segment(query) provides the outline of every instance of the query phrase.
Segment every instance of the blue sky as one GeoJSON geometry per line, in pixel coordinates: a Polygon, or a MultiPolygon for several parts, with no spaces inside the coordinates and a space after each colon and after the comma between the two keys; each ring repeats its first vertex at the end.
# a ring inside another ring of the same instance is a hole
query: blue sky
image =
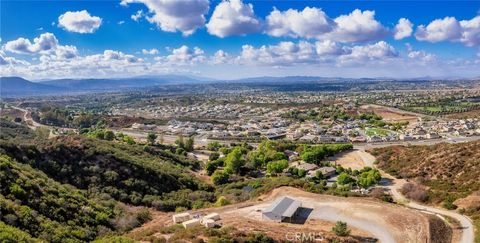
{"type": "Polygon", "coordinates": [[[156,0],[90,1],[48,1],[2,0],[0,7],[1,24],[0,28],[2,76],[17,75],[32,79],[92,77],[120,77],[146,74],[183,73],[220,78],[235,78],[256,76],[309,75],[359,77],[476,76],[480,76],[480,1],[260,1],[156,0]],[[404,21],[401,34],[395,39],[402,17],[404,21]]]}

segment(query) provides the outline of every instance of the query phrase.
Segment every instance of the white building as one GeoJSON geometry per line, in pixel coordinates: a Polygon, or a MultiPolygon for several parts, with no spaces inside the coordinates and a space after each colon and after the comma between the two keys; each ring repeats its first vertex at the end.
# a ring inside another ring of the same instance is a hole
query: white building
{"type": "Polygon", "coordinates": [[[194,227],[198,225],[201,225],[201,220],[199,219],[192,219],[187,221],[186,221],[181,224],[184,226],[185,230],[186,229],[194,227]]]}
{"type": "Polygon", "coordinates": [[[186,212],[187,213],[182,213],[173,215],[172,218],[173,222],[176,224],[184,222],[190,220],[192,218],[190,214],[186,212]]]}
{"type": "Polygon", "coordinates": [[[288,197],[281,197],[276,200],[266,209],[262,213],[262,218],[270,220],[277,222],[281,222],[285,220],[291,221],[295,216],[298,210],[301,206],[301,202],[288,197]]]}

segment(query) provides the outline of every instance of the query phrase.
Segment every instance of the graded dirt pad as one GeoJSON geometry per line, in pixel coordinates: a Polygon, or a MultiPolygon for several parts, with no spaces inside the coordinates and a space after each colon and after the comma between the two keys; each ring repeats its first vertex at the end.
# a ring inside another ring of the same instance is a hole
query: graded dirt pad
{"type": "MultiPolygon", "coordinates": [[[[383,242],[430,242],[429,223],[428,215],[398,205],[384,203],[377,200],[366,198],[339,197],[305,192],[299,189],[288,187],[281,187],[253,201],[222,207],[191,211],[192,215],[198,214],[203,215],[213,212],[219,213],[221,217],[220,223],[224,226],[232,226],[238,230],[246,232],[263,232],[278,240],[288,240],[287,238],[298,233],[313,234],[322,237],[331,238],[333,235],[331,231],[332,226],[338,221],[346,221],[351,231],[352,239],[362,241],[375,238],[383,242]],[[303,224],[278,223],[262,219],[261,210],[269,206],[271,202],[281,196],[289,196],[302,202],[302,207],[312,209],[303,224]]],[[[163,226],[172,224],[171,219],[172,213],[168,214],[161,213],[155,215],[152,221],[129,233],[138,235],[148,231],[152,234],[159,231],[163,226]]]]}
{"type": "Polygon", "coordinates": [[[416,123],[417,121],[417,116],[411,112],[403,111],[396,109],[375,105],[365,105],[360,107],[360,109],[368,112],[372,112],[380,116],[387,122],[402,122],[407,121],[411,124],[412,123],[416,123]]]}
{"type": "Polygon", "coordinates": [[[340,220],[344,221],[349,220],[363,228],[363,231],[367,231],[371,234],[374,233],[376,238],[380,236],[387,240],[390,236],[396,242],[420,242],[424,242],[429,238],[428,233],[429,229],[428,218],[423,214],[398,205],[384,203],[379,201],[367,198],[355,198],[351,197],[347,198],[316,194],[305,192],[301,190],[289,187],[282,187],[271,192],[264,200],[272,200],[277,197],[282,195],[293,197],[301,201],[303,206],[316,208],[312,213],[312,217],[317,213],[314,211],[318,209],[318,215],[323,217],[327,214],[327,218],[335,218],[330,216],[338,216],[340,220]],[[336,214],[331,212],[336,210],[336,214]],[[330,211],[322,211],[322,209],[330,211]]]}
{"type": "Polygon", "coordinates": [[[328,161],[330,161],[337,165],[340,165],[345,168],[357,169],[361,169],[366,166],[364,162],[363,158],[361,155],[362,152],[358,150],[353,150],[351,151],[345,151],[333,156],[326,159],[328,161]]]}

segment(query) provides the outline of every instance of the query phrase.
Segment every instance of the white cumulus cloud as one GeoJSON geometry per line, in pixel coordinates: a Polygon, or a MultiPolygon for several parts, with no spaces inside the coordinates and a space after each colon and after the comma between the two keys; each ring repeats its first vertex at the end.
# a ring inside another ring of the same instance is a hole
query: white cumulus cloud
{"type": "Polygon", "coordinates": [[[448,40],[458,40],[461,36],[461,27],[459,22],[453,17],[446,17],[443,19],[436,19],[426,26],[422,25],[418,26],[417,30],[415,35],[417,39],[422,41],[437,42],[448,40]]]}
{"type": "Polygon", "coordinates": [[[399,53],[395,49],[395,48],[384,41],[380,41],[373,44],[366,45],[352,46],[350,54],[340,56],[338,60],[340,64],[353,63],[363,63],[371,61],[378,61],[382,62],[388,59],[399,57],[399,53]]]}
{"type": "Polygon", "coordinates": [[[96,16],[92,16],[85,10],[81,10],[83,11],[79,11],[73,12],[69,11],[59,16],[58,21],[58,25],[66,30],[70,32],[82,33],[92,33],[96,31],[100,26],[102,22],[101,18],[96,16]]]}
{"type": "Polygon", "coordinates": [[[229,62],[230,60],[230,58],[229,54],[222,50],[219,50],[215,52],[211,59],[213,64],[224,64],[229,62]]]}
{"type": "MultiPolygon", "coordinates": [[[[205,23],[205,15],[208,11],[209,7],[209,0],[122,0],[121,5],[127,5],[131,3],[143,3],[149,10],[150,16],[146,17],[149,22],[157,25],[162,30],[168,32],[173,32],[180,31],[186,36],[193,34],[197,28],[203,27],[205,23]]],[[[136,19],[132,16],[134,20],[136,19]]]]}
{"type": "Polygon", "coordinates": [[[480,45],[480,16],[477,16],[469,20],[463,20],[459,21],[454,17],[446,17],[442,19],[438,19],[434,20],[426,26],[421,24],[417,29],[415,35],[418,40],[422,41],[426,41],[434,43],[443,41],[458,42],[463,44],[467,46],[476,46],[480,45]]]}
{"type": "Polygon", "coordinates": [[[322,56],[323,55],[339,55],[346,54],[350,52],[350,48],[344,47],[337,43],[329,40],[325,40],[323,41],[318,41],[315,43],[316,49],[317,54],[322,56]]]}
{"type": "Polygon", "coordinates": [[[283,36],[301,37],[312,38],[318,37],[322,34],[332,31],[335,26],[335,24],[321,9],[313,7],[307,7],[300,11],[292,9],[282,12],[275,8],[266,18],[267,23],[267,27],[266,31],[269,35],[278,37],[283,36]]]}
{"type": "Polygon", "coordinates": [[[236,63],[241,64],[249,64],[254,65],[259,64],[263,65],[286,66],[294,64],[309,63],[315,62],[317,58],[316,50],[314,45],[305,41],[301,41],[297,43],[288,41],[286,42],[281,42],[276,45],[264,45],[258,48],[251,45],[243,45],[240,55],[236,57],[236,63]]]}
{"type": "Polygon", "coordinates": [[[375,19],[375,12],[367,10],[363,11],[356,9],[348,15],[342,15],[334,19],[334,20],[337,25],[335,29],[325,35],[324,39],[330,39],[335,41],[346,42],[355,42],[372,41],[381,39],[387,36],[389,32],[382,24],[375,19]]]}
{"type": "Polygon", "coordinates": [[[68,59],[75,58],[78,54],[77,48],[75,46],[67,45],[60,45],[57,39],[54,34],[46,32],[42,34],[38,37],[34,38],[33,43],[29,40],[25,38],[19,38],[15,40],[10,41],[6,43],[2,46],[2,50],[13,53],[20,54],[32,54],[49,55],[57,59],[68,59]]]}
{"type": "Polygon", "coordinates": [[[6,51],[19,54],[24,54],[45,53],[56,49],[58,45],[58,41],[54,34],[46,32],[42,34],[38,37],[34,38],[33,43],[29,40],[25,38],[20,38],[7,42],[3,47],[6,51]]]}
{"type": "Polygon", "coordinates": [[[3,51],[0,51],[0,65],[7,65],[11,66],[20,65],[26,66],[31,64],[30,63],[26,61],[17,59],[16,58],[7,56],[3,51]]]}
{"type": "Polygon", "coordinates": [[[159,50],[155,48],[153,48],[149,50],[147,49],[142,49],[142,53],[146,55],[157,55],[159,52],[159,50]]]}
{"type": "Polygon", "coordinates": [[[219,37],[225,37],[235,35],[244,35],[261,31],[261,21],[255,16],[252,4],[245,4],[240,0],[224,0],[217,5],[209,21],[206,26],[209,33],[219,37]]]}
{"type": "Polygon", "coordinates": [[[460,24],[462,28],[462,37],[460,41],[461,42],[468,46],[475,46],[480,45],[480,16],[476,16],[476,17],[470,20],[464,20],[460,21],[460,24]]]}
{"type": "Polygon", "coordinates": [[[430,63],[436,61],[437,59],[436,55],[429,53],[426,52],[422,50],[418,51],[412,50],[410,51],[409,51],[407,55],[410,59],[414,59],[421,62],[422,63],[427,64],[425,63],[430,63]]]}
{"type": "Polygon", "coordinates": [[[185,45],[180,46],[182,47],[176,48],[171,50],[171,54],[166,56],[157,58],[156,60],[167,64],[178,65],[183,65],[192,64],[202,62],[207,59],[204,55],[204,51],[200,48],[197,47],[191,48],[185,45]]]}
{"type": "Polygon", "coordinates": [[[336,42],[360,42],[380,40],[389,35],[390,31],[375,19],[375,12],[367,10],[363,11],[356,9],[347,15],[341,15],[334,19],[329,18],[325,12],[318,8],[307,7],[301,11],[292,9],[282,12],[275,9],[267,16],[266,21],[267,22],[266,33],[275,37],[286,36],[304,38],[315,38],[319,40],[328,40],[336,42]]]}
{"type": "Polygon", "coordinates": [[[405,38],[410,37],[413,31],[413,25],[410,20],[409,20],[405,18],[401,18],[398,22],[394,29],[394,39],[399,40],[405,38]]]}

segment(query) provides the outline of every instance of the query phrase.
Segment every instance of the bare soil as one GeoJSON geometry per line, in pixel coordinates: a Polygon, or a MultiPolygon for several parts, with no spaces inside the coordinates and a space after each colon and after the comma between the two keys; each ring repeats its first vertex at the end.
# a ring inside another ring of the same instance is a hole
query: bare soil
{"type": "Polygon", "coordinates": [[[386,107],[375,105],[365,105],[361,107],[361,109],[368,112],[372,112],[382,117],[385,121],[390,122],[402,122],[407,121],[411,124],[417,122],[417,116],[409,112],[403,111],[386,107]]]}
{"type": "Polygon", "coordinates": [[[361,169],[366,166],[362,157],[360,153],[362,153],[361,152],[357,150],[352,150],[354,151],[345,151],[333,156],[326,159],[328,161],[330,161],[337,165],[340,165],[345,168],[360,169],[361,169]]]}
{"type": "MultiPolygon", "coordinates": [[[[360,222],[363,229],[349,225],[353,238],[362,241],[379,237],[374,236],[384,231],[384,237],[392,237],[395,242],[420,242],[428,242],[430,238],[428,215],[398,205],[385,203],[369,198],[348,198],[310,193],[291,187],[280,187],[269,193],[251,201],[217,208],[213,208],[191,211],[191,213],[204,215],[213,212],[219,213],[222,218],[219,222],[224,226],[231,226],[238,230],[248,232],[261,231],[278,240],[286,240],[287,234],[292,234],[297,232],[312,233],[329,238],[333,236],[331,229],[337,220],[322,220],[320,215],[330,209],[342,216],[360,222]],[[281,196],[289,196],[302,201],[302,206],[314,209],[303,224],[277,223],[261,219],[261,210],[266,207],[275,199],[281,196]]],[[[153,220],[132,231],[129,235],[138,237],[144,234],[154,235],[164,227],[173,224],[171,217],[174,213],[164,213],[154,212],[153,220]]]]}

